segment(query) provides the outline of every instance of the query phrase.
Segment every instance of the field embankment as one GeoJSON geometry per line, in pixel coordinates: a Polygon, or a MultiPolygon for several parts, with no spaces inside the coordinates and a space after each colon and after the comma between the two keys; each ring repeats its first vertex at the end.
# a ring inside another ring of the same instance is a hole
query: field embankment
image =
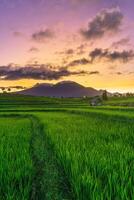
{"type": "Polygon", "coordinates": [[[112,97],[108,98],[108,101],[104,101],[103,104],[106,105],[117,106],[130,107],[134,107],[134,97],[133,96],[127,97],[123,97],[125,96],[121,97],[112,97]]]}
{"type": "Polygon", "coordinates": [[[73,99],[67,103],[67,99],[57,99],[57,102],[53,102],[54,99],[49,98],[47,103],[47,98],[31,99],[33,97],[15,97],[15,103],[11,98],[4,100],[0,100],[1,104],[0,109],[0,135],[2,139],[0,142],[1,169],[0,184],[0,199],[5,200],[13,199],[20,200],[36,199],[45,200],[73,200],[100,200],[104,199],[113,200],[111,199],[129,200],[133,199],[134,193],[133,187],[134,179],[133,173],[134,167],[134,107],[110,106],[90,107],[87,100],[73,99]]]}

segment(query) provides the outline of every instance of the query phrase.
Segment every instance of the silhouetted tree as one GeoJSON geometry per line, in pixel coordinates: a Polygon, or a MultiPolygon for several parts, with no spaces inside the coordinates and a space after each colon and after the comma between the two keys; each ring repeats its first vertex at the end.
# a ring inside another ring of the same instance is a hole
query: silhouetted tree
{"type": "Polygon", "coordinates": [[[8,92],[12,91],[11,90],[11,88],[8,88],[8,92]]]}
{"type": "Polygon", "coordinates": [[[3,87],[1,88],[3,93],[5,92],[5,88],[3,87]]]}
{"type": "Polygon", "coordinates": [[[107,91],[105,90],[102,95],[102,99],[105,101],[108,100],[107,91]]]}

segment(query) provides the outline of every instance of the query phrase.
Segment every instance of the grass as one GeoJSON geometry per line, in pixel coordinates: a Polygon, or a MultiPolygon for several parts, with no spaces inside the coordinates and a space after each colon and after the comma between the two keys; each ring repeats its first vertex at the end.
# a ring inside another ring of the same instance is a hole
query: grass
{"type": "Polygon", "coordinates": [[[32,128],[33,132],[31,140],[32,153],[33,161],[34,161],[35,173],[33,179],[32,195],[32,199],[43,200],[43,199],[52,200],[66,200],[71,199],[73,195],[71,193],[70,187],[66,177],[64,173],[64,171],[58,163],[56,159],[56,155],[53,149],[53,145],[51,144],[49,140],[44,133],[43,126],[40,122],[37,117],[33,117],[31,118],[32,122],[32,128]]]}
{"type": "Polygon", "coordinates": [[[29,154],[29,143],[31,135],[30,130],[30,123],[28,119],[21,119],[21,120],[16,118],[12,119],[7,117],[8,118],[0,118],[0,172],[0,198],[1,200],[6,199],[14,200],[15,199],[21,200],[28,199],[30,191],[31,191],[31,183],[32,179],[33,169],[32,161],[29,154]]]}
{"type": "Polygon", "coordinates": [[[134,136],[134,126],[132,121],[126,121],[127,125],[124,123],[124,119],[119,118],[115,119],[112,115],[100,115],[96,114],[87,116],[82,115],[72,114],[73,115],[62,113],[58,114],[53,112],[53,116],[50,112],[50,114],[40,114],[40,118],[44,120],[45,127],[47,128],[47,133],[55,147],[57,154],[58,158],[62,164],[70,182],[77,199],[80,200],[85,199],[120,199],[124,200],[133,198],[134,194],[133,186],[134,180],[133,169],[134,171],[134,142],[133,144],[134,136]],[[108,123],[104,123],[105,120],[108,123]]]}
{"type": "Polygon", "coordinates": [[[107,100],[109,101],[105,101],[104,104],[105,105],[122,106],[131,106],[129,107],[134,106],[134,97],[132,96],[133,97],[129,96],[131,97],[112,97],[107,100]]]}
{"type": "MultiPolygon", "coordinates": [[[[134,168],[134,107],[127,107],[108,105],[94,108],[89,106],[89,99],[58,99],[38,97],[38,98],[19,96],[9,96],[5,95],[0,97],[0,158],[0,199],[5,200],[30,200],[83,200],[116,200],[133,200],[134,192],[133,186],[134,182],[134,176],[133,172],[134,168]]],[[[117,101],[115,98],[107,101],[117,101]]]]}
{"type": "Polygon", "coordinates": [[[50,108],[54,108],[77,107],[85,107],[89,106],[89,99],[79,98],[58,98],[40,97],[25,96],[21,95],[10,95],[6,94],[4,95],[0,95],[0,109],[20,109],[36,109],[50,108]]]}
{"type": "Polygon", "coordinates": [[[55,152],[51,150],[53,148],[49,141],[45,135],[42,129],[43,129],[42,125],[37,118],[31,115],[26,115],[2,114],[0,118],[0,138],[1,136],[0,145],[0,200],[29,200],[27,199],[36,200],[40,200],[44,199],[51,200],[56,200],[71,199],[71,194],[68,182],[63,169],[62,171],[56,159],[55,152]]]}

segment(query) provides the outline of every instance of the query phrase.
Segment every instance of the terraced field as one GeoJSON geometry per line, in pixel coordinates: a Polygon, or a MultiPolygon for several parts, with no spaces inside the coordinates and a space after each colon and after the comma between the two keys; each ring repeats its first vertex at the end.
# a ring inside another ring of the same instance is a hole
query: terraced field
{"type": "Polygon", "coordinates": [[[27,119],[22,119],[14,117],[15,118],[7,117],[1,117],[0,120],[0,174],[0,199],[28,199],[29,195],[31,191],[32,177],[34,169],[33,168],[32,160],[29,153],[30,140],[31,136],[30,127],[30,121],[27,119]]]}
{"type": "Polygon", "coordinates": [[[115,199],[124,200],[131,200],[134,196],[134,191],[133,187],[134,181],[134,113],[133,115],[134,108],[105,106],[99,107],[90,107],[88,100],[78,99],[56,99],[42,98],[22,97],[4,97],[0,98],[0,177],[0,200],[29,200],[27,199],[41,200],[102,200],[106,199],[111,200],[115,199]]]}

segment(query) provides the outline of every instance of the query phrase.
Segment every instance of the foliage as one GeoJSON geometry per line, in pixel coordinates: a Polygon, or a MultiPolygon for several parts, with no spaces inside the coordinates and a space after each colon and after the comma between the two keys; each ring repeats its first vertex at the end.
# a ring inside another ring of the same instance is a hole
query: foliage
{"type": "Polygon", "coordinates": [[[0,200],[25,200],[32,199],[61,200],[65,199],[70,200],[96,200],[111,199],[129,200],[133,199],[134,193],[133,185],[134,181],[134,177],[133,173],[134,167],[134,111],[134,107],[129,107],[113,106],[113,103],[122,102],[134,102],[132,97],[109,98],[104,104],[110,104],[105,106],[89,107],[89,99],[57,99],[40,97],[36,98],[25,96],[14,96],[2,95],[0,99],[0,159],[0,200]]]}
{"type": "Polygon", "coordinates": [[[0,199],[3,200],[8,199],[15,200],[25,200],[29,198],[29,194],[31,191],[32,178],[33,170],[32,160],[31,160],[29,152],[29,142],[31,133],[30,128],[30,124],[29,120],[25,119],[21,119],[4,118],[0,118],[0,139],[1,137],[0,144],[0,199]]]}
{"type": "Polygon", "coordinates": [[[107,101],[108,100],[107,91],[105,90],[102,95],[102,99],[105,101],[107,101]]]}

